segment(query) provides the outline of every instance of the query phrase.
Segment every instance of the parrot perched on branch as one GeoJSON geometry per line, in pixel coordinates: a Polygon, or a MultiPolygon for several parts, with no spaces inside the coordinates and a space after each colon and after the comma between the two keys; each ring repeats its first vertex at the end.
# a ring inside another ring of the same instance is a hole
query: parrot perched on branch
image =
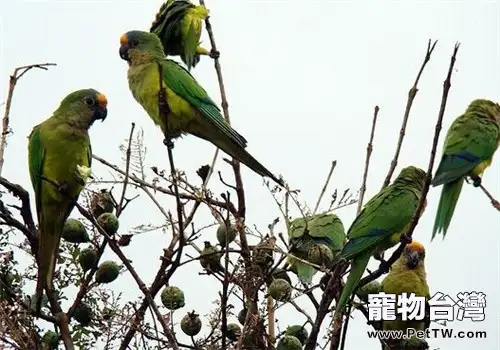
{"type": "MultiPolygon", "coordinates": [[[[340,219],[334,214],[323,213],[305,218],[301,217],[297,218],[290,222],[288,230],[290,251],[289,253],[303,260],[311,262],[310,255],[314,253],[314,249],[319,245],[324,245],[330,250],[332,260],[337,253],[341,251],[346,239],[344,227],[340,219]]],[[[287,261],[303,283],[310,284],[313,276],[316,272],[315,268],[292,257],[288,257],[287,261]]],[[[328,265],[328,261],[323,261],[325,265],[328,265]]],[[[328,260],[327,255],[324,259],[319,260],[328,260]]]]}
{"type": "Polygon", "coordinates": [[[211,53],[200,46],[200,40],[202,28],[202,21],[208,17],[209,11],[203,6],[197,6],[186,0],[167,0],[161,7],[155,18],[149,32],[156,34],[160,39],[163,45],[164,51],[166,56],[180,56],[182,60],[187,66],[189,71],[200,61],[200,55],[208,55],[212,57],[218,57],[217,53],[211,53]]]}
{"type": "Polygon", "coordinates": [[[352,260],[350,272],[335,310],[335,319],[339,318],[343,310],[357,286],[368,264],[370,257],[375,254],[379,254],[397,244],[406,232],[420,200],[426,177],[425,171],[412,165],[403,169],[392,184],[382,189],[379,193],[369,200],[353,222],[347,233],[348,241],[339,255],[340,259],[352,260]]]}
{"type": "Polygon", "coordinates": [[[491,164],[493,156],[500,143],[500,105],[489,100],[477,99],[470,103],[465,113],[457,118],[451,125],[445,139],[442,157],[432,183],[433,186],[444,185],[441,194],[433,230],[432,239],[438,233],[443,232],[443,240],[446,235],[463,185],[464,180],[467,176],[471,177],[476,187],[481,184],[481,176],[487,167],[491,164]]]}
{"type": "MultiPolygon", "coordinates": [[[[430,295],[429,287],[427,283],[425,267],[425,249],[421,243],[415,241],[407,245],[399,259],[392,265],[390,273],[386,277],[381,284],[381,291],[387,294],[395,294],[398,296],[406,292],[408,297],[412,292],[417,296],[426,298],[423,312],[424,318],[421,320],[403,321],[400,314],[396,314],[397,319],[393,321],[383,321],[383,330],[401,330],[405,331],[410,328],[423,331],[429,327],[430,321],[428,313],[429,309],[428,302],[430,295]]],[[[396,342],[399,350],[401,341],[400,339],[395,339],[390,342],[396,342]]],[[[387,349],[394,349],[393,345],[387,349]]],[[[396,310],[398,305],[396,300],[396,310]]]]}
{"type": "Polygon", "coordinates": [[[283,182],[274,175],[245,150],[247,143],[246,139],[230,126],[220,113],[220,109],[188,71],[174,61],[166,58],[160,41],[156,35],[141,31],[130,31],[120,37],[120,57],[129,63],[128,75],[129,87],[134,97],[142,106],[153,120],[161,129],[165,136],[167,142],[172,138],[176,138],[188,133],[210,142],[237,160],[243,163],[259,175],[268,177],[283,187],[283,182]],[[168,111],[166,118],[159,110],[159,101],[160,81],[165,92],[168,111]],[[160,80],[160,70],[162,75],[160,80]]]}
{"type": "Polygon", "coordinates": [[[99,119],[103,121],[107,115],[107,99],[104,95],[93,89],[83,89],[71,93],[63,99],[60,105],[50,118],[34,127],[29,137],[28,156],[30,176],[34,190],[39,229],[38,263],[39,267],[36,290],[37,304],[37,312],[40,312],[40,303],[44,287],[48,292],[53,290],[53,274],[55,269],[60,241],[64,224],[71,212],[84,186],[90,171],[92,152],[88,131],[93,122],[99,119]]]}

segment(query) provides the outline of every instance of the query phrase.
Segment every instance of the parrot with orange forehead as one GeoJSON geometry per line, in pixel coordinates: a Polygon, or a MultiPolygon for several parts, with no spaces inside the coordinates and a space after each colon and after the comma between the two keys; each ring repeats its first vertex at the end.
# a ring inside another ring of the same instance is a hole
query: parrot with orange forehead
{"type": "Polygon", "coordinates": [[[213,58],[218,57],[218,52],[211,52],[200,46],[200,40],[202,28],[202,21],[206,19],[209,14],[209,10],[202,5],[195,5],[187,0],[167,0],[160,8],[150,29],[150,32],[156,34],[161,40],[164,50],[165,56],[180,56],[181,60],[186,64],[190,71],[200,60],[200,55],[207,55],[213,58]]]}
{"type": "Polygon", "coordinates": [[[355,291],[372,255],[377,255],[397,244],[406,233],[420,201],[426,177],[426,172],[419,168],[410,166],[403,169],[395,180],[367,202],[363,209],[357,216],[348,231],[347,235],[348,241],[338,256],[347,261],[352,260],[350,273],[344,286],[335,310],[334,319],[338,321],[351,296],[355,291]]]}
{"type": "MultiPolygon", "coordinates": [[[[411,320],[403,321],[401,314],[396,313],[396,320],[392,321],[383,321],[382,326],[383,330],[401,330],[406,331],[409,327],[419,331],[423,331],[429,327],[430,321],[428,313],[428,302],[431,297],[427,280],[425,265],[425,249],[423,245],[417,241],[413,240],[411,244],[407,244],[398,260],[393,264],[389,273],[381,283],[381,292],[388,294],[396,294],[396,312],[398,304],[397,301],[399,295],[406,293],[408,297],[412,293],[419,297],[425,297],[425,303],[420,311],[419,315],[424,317],[419,320],[411,320]]],[[[390,344],[395,343],[394,345],[401,345],[401,339],[386,339],[390,344]]],[[[408,339],[412,342],[419,342],[419,339],[408,339]]],[[[408,348],[400,346],[399,348],[408,348]]],[[[388,347],[389,350],[394,347],[388,347]]],[[[408,342],[407,339],[402,341],[408,342]]]]}
{"type": "Polygon", "coordinates": [[[107,115],[107,99],[103,94],[93,89],[83,89],[72,92],[65,97],[51,117],[34,127],[29,137],[28,152],[28,161],[31,180],[35,194],[35,200],[39,229],[38,254],[38,276],[36,289],[37,307],[37,312],[40,312],[43,289],[53,291],[53,277],[64,224],[71,212],[89,176],[92,157],[91,145],[88,130],[96,120],[104,121],[107,115]]]}
{"type": "Polygon", "coordinates": [[[465,113],[457,118],[451,125],[445,138],[442,158],[432,182],[433,187],[443,185],[433,230],[432,239],[438,233],[443,232],[443,240],[446,235],[448,229],[466,177],[470,176],[477,188],[481,183],[481,176],[487,167],[491,165],[493,156],[500,143],[500,104],[484,99],[476,99],[470,103],[465,113]]]}
{"type": "Polygon", "coordinates": [[[202,87],[188,71],[176,62],[166,58],[161,42],[156,35],[142,31],[129,31],[120,38],[119,56],[129,64],[128,75],[129,87],[133,96],[149,115],[155,124],[159,126],[165,136],[166,145],[169,145],[171,139],[177,138],[185,134],[191,134],[212,143],[226,153],[247,166],[259,175],[269,177],[279,185],[284,186],[283,180],[279,179],[246,151],[247,140],[235,130],[231,126],[222,116],[219,108],[202,87]],[[166,95],[167,115],[159,112],[159,100],[160,82],[166,95]]]}

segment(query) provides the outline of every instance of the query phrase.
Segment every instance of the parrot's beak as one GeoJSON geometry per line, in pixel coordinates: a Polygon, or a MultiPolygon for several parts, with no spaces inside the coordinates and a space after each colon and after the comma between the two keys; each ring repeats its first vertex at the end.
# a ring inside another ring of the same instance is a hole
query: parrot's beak
{"type": "Polygon", "coordinates": [[[103,121],[106,119],[107,115],[107,99],[105,95],[100,93],[97,97],[97,104],[94,111],[93,121],[99,120],[103,121]]]}
{"type": "Polygon", "coordinates": [[[122,59],[128,61],[130,60],[128,53],[129,46],[128,45],[128,38],[126,34],[123,34],[120,38],[120,45],[119,54],[122,59]]]}
{"type": "Polygon", "coordinates": [[[410,269],[414,269],[418,264],[420,261],[420,256],[418,252],[416,251],[412,251],[408,254],[407,261],[407,265],[410,269]]]}

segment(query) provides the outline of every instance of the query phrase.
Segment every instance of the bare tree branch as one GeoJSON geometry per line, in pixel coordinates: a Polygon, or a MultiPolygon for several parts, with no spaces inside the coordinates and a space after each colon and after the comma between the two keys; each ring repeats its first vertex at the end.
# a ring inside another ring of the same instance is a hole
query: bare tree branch
{"type": "Polygon", "coordinates": [[[437,43],[435,40],[431,46],[431,41],[429,38],[426,54],[424,60],[418,73],[414,83],[408,94],[408,98],[403,119],[402,125],[400,131],[400,135],[397,144],[396,149],[393,160],[391,162],[389,170],[384,182],[382,188],[388,186],[391,180],[391,178],[396,168],[398,159],[401,149],[403,141],[405,134],[407,124],[412,106],[418,90],[417,86],[421,76],[426,66],[429,61],[437,43]]]}
{"type": "Polygon", "coordinates": [[[8,93],[6,103],[4,115],[2,123],[2,134],[0,144],[0,174],[2,173],[4,162],[4,155],[7,143],[7,135],[10,133],[9,128],[10,114],[11,106],[15,88],[17,83],[21,78],[25,74],[32,69],[48,70],[48,67],[52,66],[56,66],[56,63],[41,63],[37,64],[33,64],[19,67],[15,68],[13,74],[10,76],[8,93]]]}

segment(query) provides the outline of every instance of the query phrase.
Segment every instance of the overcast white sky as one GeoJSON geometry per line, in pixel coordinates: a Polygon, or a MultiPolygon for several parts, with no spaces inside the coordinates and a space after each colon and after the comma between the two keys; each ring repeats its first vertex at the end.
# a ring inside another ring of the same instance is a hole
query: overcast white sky
{"type": "MultiPolygon", "coordinates": [[[[426,168],[444,80],[455,41],[461,42],[440,140],[440,148],[448,125],[476,98],[500,99],[499,1],[250,1],[208,0],[217,43],[219,47],[233,126],[248,139],[250,152],[276,173],[281,173],[292,186],[301,189],[301,199],[313,208],[332,160],[339,161],[332,180],[332,188],[359,188],[374,104],[381,107],[368,183],[367,200],[379,190],[392,157],[408,93],[423,59],[428,38],[440,40],[432,59],[422,77],[397,170],[410,164],[426,168]]],[[[167,157],[161,135],[129,92],[126,78],[127,64],[118,56],[119,38],[123,32],[134,29],[147,30],[162,1],[6,1],[1,2],[0,73],[1,101],[5,101],[9,75],[16,66],[40,62],[55,62],[59,65],[49,71],[33,71],[23,78],[16,89],[11,114],[11,126],[14,132],[9,141],[3,175],[31,189],[27,166],[27,137],[32,127],[51,115],[65,95],[76,89],[92,87],[106,94],[109,102],[108,119],[103,123],[95,123],[91,133],[94,153],[116,164],[122,163],[118,146],[128,135],[131,121],[143,127],[148,150],[147,165],[168,168],[167,157]]],[[[448,325],[455,330],[487,330],[488,340],[432,339],[430,349],[474,348],[488,350],[499,349],[499,216],[482,192],[465,185],[445,242],[439,238],[429,243],[440,190],[431,188],[428,207],[414,236],[426,246],[428,279],[432,294],[438,291],[454,296],[461,291],[481,291],[487,294],[486,320],[482,322],[456,321],[448,325]]],[[[259,177],[244,168],[243,174],[247,190],[248,225],[256,224],[263,232],[279,212],[259,177]]],[[[194,264],[178,274],[172,281],[185,289],[187,305],[178,316],[193,308],[205,314],[207,297],[216,298],[218,286],[207,276],[198,276],[199,266],[194,264]]],[[[161,249],[169,237],[157,232],[137,238],[125,251],[148,284],[155,274],[161,249]]],[[[211,160],[214,148],[208,143],[188,137],[177,142],[175,149],[176,165],[196,181],[195,169],[211,160]]],[[[162,224],[163,216],[145,199],[134,202],[121,222],[121,233],[141,223],[162,224]]],[[[349,331],[346,349],[379,349],[378,341],[367,339],[364,316],[356,314],[349,331]]],[[[216,102],[221,102],[212,60],[204,58],[193,74],[216,102]]],[[[484,178],[484,184],[496,197],[500,197],[500,164],[497,156],[484,178]]],[[[127,299],[135,298],[138,293],[127,273],[110,287],[124,292],[127,299]]],[[[277,314],[283,325],[303,322],[289,308],[277,314]]],[[[355,214],[355,205],[338,212],[347,230],[355,214]]],[[[215,177],[211,182],[216,194],[224,190],[215,177]]],[[[200,224],[209,221],[208,211],[200,211],[200,224]]],[[[228,166],[220,160],[218,164],[229,180],[228,166]]],[[[107,170],[96,165],[94,171],[109,178],[107,170]]],[[[204,237],[214,240],[215,233],[206,231],[204,237]]],[[[159,197],[174,212],[172,202],[159,197]]],[[[204,32],[204,46],[210,45],[204,32]]],[[[329,206],[327,197],[322,208],[329,206]]]]}

